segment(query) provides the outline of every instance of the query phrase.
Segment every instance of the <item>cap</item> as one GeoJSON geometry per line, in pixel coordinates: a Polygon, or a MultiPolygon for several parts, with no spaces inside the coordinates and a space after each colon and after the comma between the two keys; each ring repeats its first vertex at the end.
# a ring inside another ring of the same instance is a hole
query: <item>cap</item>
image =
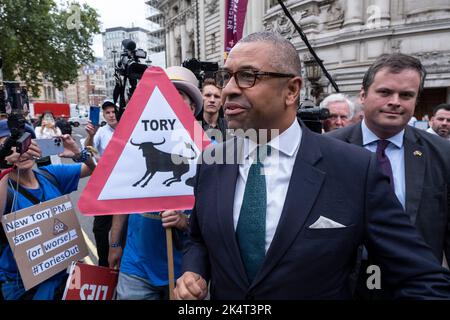
{"type": "Polygon", "coordinates": [[[179,66],[171,66],[173,67],[168,67],[165,71],[167,75],[174,85],[178,89],[186,93],[191,99],[195,105],[195,116],[199,115],[203,107],[203,98],[201,92],[198,87],[198,81],[196,77],[192,71],[186,68],[179,66]]]}
{"type": "MultiPolygon", "coordinates": [[[[5,120],[0,120],[0,138],[11,135],[11,133],[8,127],[6,118],[5,120]]],[[[29,132],[34,140],[36,137],[33,127],[28,124],[25,124],[25,132],[29,132]]]]}
{"type": "Polygon", "coordinates": [[[116,108],[117,108],[117,107],[116,103],[115,105],[113,101],[109,99],[105,99],[102,104],[101,107],[103,109],[105,109],[107,107],[112,106],[116,108]]]}

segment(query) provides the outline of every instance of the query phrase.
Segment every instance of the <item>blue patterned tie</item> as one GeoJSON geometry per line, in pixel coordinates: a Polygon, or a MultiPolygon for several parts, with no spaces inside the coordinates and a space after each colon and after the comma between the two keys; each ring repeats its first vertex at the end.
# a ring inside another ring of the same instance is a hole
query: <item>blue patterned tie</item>
{"type": "Polygon", "coordinates": [[[252,282],[261,266],[265,256],[266,215],[267,202],[266,189],[266,183],[265,176],[262,172],[263,165],[261,163],[270,149],[263,147],[258,147],[256,161],[250,167],[246,183],[242,205],[236,230],[237,241],[239,246],[241,255],[247,274],[250,284],[252,282]]]}

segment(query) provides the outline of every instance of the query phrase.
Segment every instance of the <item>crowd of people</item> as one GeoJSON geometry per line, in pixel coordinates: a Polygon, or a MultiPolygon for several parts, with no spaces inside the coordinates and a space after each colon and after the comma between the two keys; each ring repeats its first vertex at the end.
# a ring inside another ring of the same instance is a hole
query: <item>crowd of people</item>
{"type": "MultiPolygon", "coordinates": [[[[174,230],[174,265],[176,284],[173,294],[176,299],[387,299],[399,298],[422,299],[450,299],[450,275],[446,261],[450,261],[450,104],[441,104],[435,107],[427,131],[409,125],[424,86],[426,71],[418,58],[399,53],[380,55],[366,71],[358,98],[339,93],[327,96],[319,105],[329,110],[330,116],[322,122],[323,134],[312,133],[297,116],[303,80],[300,73],[301,62],[294,46],[281,36],[270,32],[260,32],[245,37],[234,46],[223,67],[216,72],[214,79],[206,79],[200,91],[196,76],[186,68],[175,66],[164,70],[180,95],[212,142],[208,153],[223,154],[232,150],[242,159],[232,163],[198,163],[194,186],[195,204],[192,210],[95,216],[94,231],[100,266],[119,269],[116,300],[168,299],[170,291],[165,238],[167,229],[174,230]],[[381,273],[381,287],[368,288],[369,266],[378,266],[381,273]],[[265,135],[244,135],[249,129],[265,135]]],[[[33,129],[37,136],[43,134],[62,137],[64,151],[59,157],[72,157],[79,164],[65,165],[52,163],[32,169],[41,152],[34,141],[25,154],[12,153],[5,160],[15,168],[0,180],[0,203],[4,215],[77,190],[79,179],[91,174],[111,139],[117,124],[117,106],[107,99],[101,107],[107,124],[99,128],[89,123],[86,127],[87,136],[82,151],[71,136],[57,130],[49,114],[43,115],[41,126],[33,129]],[[12,207],[9,199],[18,191],[18,199],[12,207]]],[[[29,291],[24,290],[10,246],[3,239],[0,261],[0,283],[3,299],[59,299],[66,274],[61,272],[29,291]]],[[[10,134],[5,120],[0,120],[0,142],[10,134]]]]}

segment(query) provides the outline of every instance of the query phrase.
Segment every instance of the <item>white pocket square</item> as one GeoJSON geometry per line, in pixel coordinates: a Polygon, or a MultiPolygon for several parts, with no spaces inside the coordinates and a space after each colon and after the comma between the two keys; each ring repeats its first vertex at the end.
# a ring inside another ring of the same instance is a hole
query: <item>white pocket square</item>
{"type": "Polygon", "coordinates": [[[345,228],[346,226],[323,216],[320,216],[313,224],[309,226],[309,229],[324,229],[341,228],[345,228]]]}

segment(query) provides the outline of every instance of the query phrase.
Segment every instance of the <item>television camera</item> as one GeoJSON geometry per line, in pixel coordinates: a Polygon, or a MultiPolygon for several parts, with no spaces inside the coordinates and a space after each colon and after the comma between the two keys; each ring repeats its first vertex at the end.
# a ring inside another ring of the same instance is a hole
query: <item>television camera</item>
{"type": "MultiPolygon", "coordinates": [[[[147,57],[147,53],[142,49],[136,49],[136,43],[130,39],[124,39],[122,42],[123,51],[120,56],[120,58],[115,69],[115,77],[116,83],[113,94],[114,103],[119,102],[119,109],[116,114],[117,120],[119,120],[125,109],[127,102],[133,94],[136,88],[138,82],[141,78],[147,67],[147,64],[140,63],[140,59],[144,59],[147,57]],[[127,100],[125,94],[126,88],[128,88],[127,95],[127,100]]],[[[114,65],[116,60],[114,56],[114,65]]]]}
{"type": "Polygon", "coordinates": [[[30,146],[32,137],[30,133],[25,131],[25,127],[26,121],[23,115],[24,108],[28,108],[28,98],[26,88],[21,88],[19,82],[6,81],[1,83],[0,88],[0,113],[7,117],[7,126],[11,133],[11,134],[3,144],[0,149],[0,168],[12,167],[6,163],[5,158],[12,153],[12,148],[15,147],[17,152],[21,154],[25,153],[30,146]]]}
{"type": "Polygon", "coordinates": [[[195,58],[185,60],[182,64],[182,66],[192,71],[196,77],[199,81],[199,87],[201,88],[205,79],[208,78],[214,78],[214,74],[219,68],[219,64],[216,62],[211,62],[199,61],[199,60],[195,58]]]}
{"type": "Polygon", "coordinates": [[[301,103],[297,111],[297,117],[302,120],[309,129],[320,134],[323,128],[322,121],[327,119],[330,115],[329,110],[325,108],[317,107],[313,102],[309,100],[305,100],[305,101],[301,103]]]}

